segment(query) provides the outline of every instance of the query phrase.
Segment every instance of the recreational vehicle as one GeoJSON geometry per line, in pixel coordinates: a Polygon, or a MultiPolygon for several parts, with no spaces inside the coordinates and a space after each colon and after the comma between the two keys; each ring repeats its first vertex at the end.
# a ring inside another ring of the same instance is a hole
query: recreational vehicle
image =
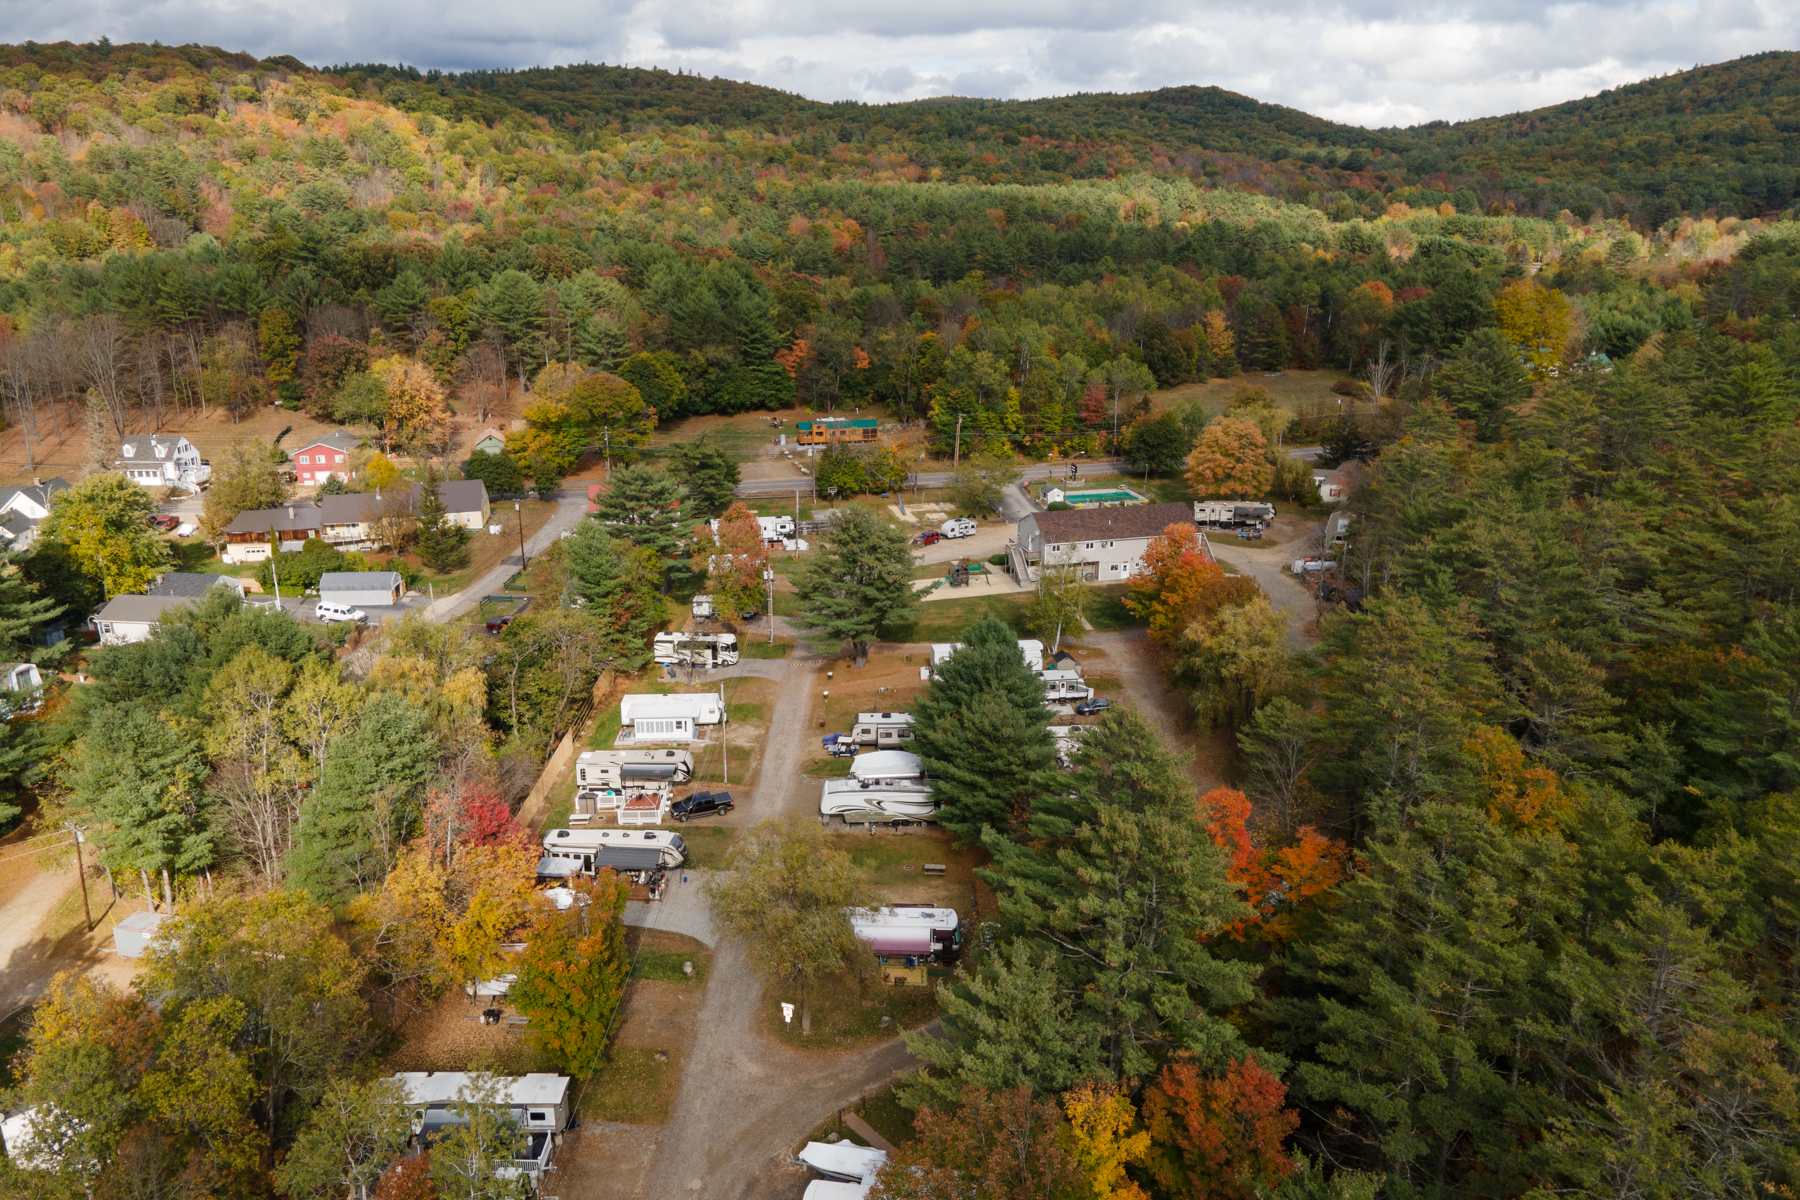
{"type": "MultiPolygon", "coordinates": [[[[1036,639],[1019,639],[1018,643],[1022,660],[1027,667],[1035,673],[1042,673],[1046,667],[1044,643],[1036,639]]],[[[957,651],[963,648],[963,643],[935,643],[930,645],[930,664],[933,673],[957,651]]]]}
{"type": "Polygon", "coordinates": [[[885,1151],[859,1145],[846,1141],[832,1143],[808,1142],[797,1157],[800,1161],[828,1179],[859,1185],[871,1181],[889,1158],[885,1151]]]}
{"type": "Polygon", "coordinates": [[[678,868],[686,859],[685,843],[679,833],[664,830],[614,829],[550,829],[543,839],[543,855],[537,872],[541,878],[558,879],[574,874],[592,874],[600,868],[610,868],[621,873],[637,873],[678,868]]]}
{"type": "Polygon", "coordinates": [[[691,780],[694,766],[692,753],[684,750],[668,749],[627,749],[582,752],[576,759],[577,798],[599,801],[610,796],[614,802],[604,807],[616,807],[619,797],[625,793],[648,790],[662,790],[691,780]]]}
{"type": "Polygon", "coordinates": [[[1197,524],[1230,527],[1263,526],[1274,520],[1276,513],[1274,506],[1266,502],[1213,499],[1193,502],[1194,519],[1197,524]]]}
{"type": "Polygon", "coordinates": [[[850,761],[850,778],[863,787],[879,786],[898,781],[923,782],[925,773],[919,755],[899,750],[880,750],[873,753],[860,755],[850,761]]]}
{"type": "Polygon", "coordinates": [[[881,748],[897,748],[901,743],[913,740],[911,714],[896,712],[868,712],[858,714],[850,737],[856,744],[881,748]]]}
{"type": "MultiPolygon", "coordinates": [[[[535,1185],[550,1166],[556,1135],[569,1126],[571,1114],[568,1095],[569,1077],[546,1073],[533,1073],[522,1076],[498,1078],[500,1101],[508,1110],[523,1137],[523,1144],[514,1152],[511,1167],[502,1166],[496,1174],[512,1173],[528,1177],[535,1185]]],[[[405,1093],[413,1131],[422,1149],[439,1141],[468,1119],[454,1111],[473,1083],[472,1076],[461,1072],[408,1072],[392,1076],[405,1093]]]]}
{"type": "Polygon", "coordinates": [[[1046,702],[1052,704],[1067,703],[1089,699],[1094,694],[1093,689],[1085,684],[1078,672],[1065,670],[1043,672],[1041,676],[1045,691],[1046,702]]]}
{"type": "Polygon", "coordinates": [[[939,954],[946,958],[954,958],[961,948],[961,932],[958,914],[955,909],[921,904],[896,904],[876,909],[855,908],[847,909],[853,931],[860,938],[868,942],[890,937],[901,939],[923,934],[930,949],[912,952],[939,954]]]}
{"type": "Polygon", "coordinates": [[[880,824],[901,825],[935,821],[936,806],[929,786],[921,782],[895,781],[866,786],[854,780],[827,780],[823,786],[820,810],[822,818],[838,817],[846,824],[880,824]]]}
{"type": "Polygon", "coordinates": [[[688,694],[637,694],[624,696],[620,703],[622,729],[629,729],[630,740],[642,742],[694,741],[698,726],[721,724],[726,716],[717,693],[704,692],[688,694]]]}
{"type": "Polygon", "coordinates": [[[700,634],[676,631],[657,634],[653,640],[653,659],[660,665],[690,665],[707,668],[735,665],[739,660],[738,638],[734,633],[700,634]]]}

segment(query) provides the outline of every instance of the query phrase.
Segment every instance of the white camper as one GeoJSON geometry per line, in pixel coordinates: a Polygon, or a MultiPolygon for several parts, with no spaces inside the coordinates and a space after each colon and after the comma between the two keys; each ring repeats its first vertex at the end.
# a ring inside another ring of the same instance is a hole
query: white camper
{"type": "Polygon", "coordinates": [[[948,539],[957,539],[972,536],[978,531],[978,523],[973,519],[964,517],[962,518],[952,518],[943,522],[939,528],[940,535],[948,539]]]}
{"type": "Polygon", "coordinates": [[[827,780],[823,786],[820,810],[822,818],[838,817],[846,824],[888,824],[897,826],[934,821],[937,807],[933,800],[930,787],[922,782],[889,781],[878,784],[865,785],[855,780],[827,780]]]}
{"type": "Polygon", "coordinates": [[[897,748],[901,743],[913,740],[911,714],[900,712],[866,712],[857,714],[851,737],[856,744],[881,748],[897,748]]]}
{"type": "Polygon", "coordinates": [[[1274,506],[1266,502],[1216,499],[1195,501],[1193,505],[1194,519],[1197,524],[1236,527],[1261,527],[1274,520],[1276,513],[1274,506]]]}
{"type": "MultiPolygon", "coordinates": [[[[1038,639],[1018,639],[1022,662],[1035,673],[1042,673],[1046,665],[1044,644],[1038,639]]],[[[930,663],[933,673],[957,651],[963,648],[963,643],[932,643],[930,647],[930,663]]]]}
{"type": "Polygon", "coordinates": [[[690,751],[670,749],[626,749],[582,752],[576,759],[577,798],[601,803],[603,807],[616,807],[624,794],[647,790],[660,791],[692,779],[694,763],[690,751]]]}
{"type": "Polygon", "coordinates": [[[1043,672],[1041,677],[1044,683],[1046,702],[1051,704],[1083,701],[1093,697],[1094,690],[1085,684],[1078,672],[1065,670],[1043,672]]]}
{"type": "Polygon", "coordinates": [[[924,781],[924,772],[921,758],[913,753],[896,750],[879,750],[873,753],[856,756],[850,762],[850,778],[865,787],[896,781],[924,781]]]}
{"type": "Polygon", "coordinates": [[[621,872],[641,872],[679,867],[686,859],[685,844],[679,832],[660,830],[617,829],[552,829],[546,832],[538,873],[541,878],[558,879],[573,874],[590,874],[602,867],[621,872]]]}
{"type": "Polygon", "coordinates": [[[699,726],[722,724],[725,718],[719,695],[711,692],[686,694],[635,694],[621,698],[621,726],[630,729],[630,740],[638,742],[694,741],[699,726]]]}
{"type": "Polygon", "coordinates": [[[958,913],[954,909],[928,905],[894,905],[877,909],[853,908],[847,910],[853,931],[858,938],[871,943],[877,953],[939,955],[953,959],[962,945],[958,913]]]}
{"type": "Polygon", "coordinates": [[[705,668],[735,665],[739,660],[739,646],[737,636],[732,633],[705,634],[676,631],[658,633],[653,640],[653,659],[660,665],[689,664],[705,668]]]}
{"type": "MultiPolygon", "coordinates": [[[[557,1135],[568,1126],[571,1116],[568,1093],[569,1077],[547,1073],[536,1073],[496,1079],[502,1090],[500,1101],[508,1110],[522,1137],[509,1166],[500,1166],[494,1174],[503,1178],[524,1176],[534,1181],[532,1191],[551,1166],[557,1135]]],[[[462,1072],[409,1072],[390,1077],[403,1088],[413,1130],[422,1148],[438,1142],[456,1126],[466,1123],[467,1117],[457,1115],[456,1108],[474,1079],[462,1072]]]]}

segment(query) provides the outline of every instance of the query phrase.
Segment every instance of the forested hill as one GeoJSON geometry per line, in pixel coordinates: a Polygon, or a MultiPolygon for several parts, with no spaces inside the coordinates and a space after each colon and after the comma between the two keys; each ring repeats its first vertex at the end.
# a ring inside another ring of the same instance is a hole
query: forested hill
{"type": "Polygon", "coordinates": [[[590,150],[622,132],[689,127],[761,134],[764,163],[785,166],[795,154],[825,159],[840,147],[936,179],[1039,185],[1146,171],[1184,175],[1207,187],[1256,192],[1319,208],[1339,220],[1375,216],[1397,201],[1417,208],[1448,203],[1464,214],[1629,217],[1641,228],[1662,226],[1683,213],[1752,216],[1781,212],[1793,203],[1800,174],[1800,54],[1776,51],[1638,83],[1546,109],[1458,123],[1375,130],[1331,122],[1215,88],[1187,86],[1130,95],[1082,95],[1027,101],[945,98],[891,105],[819,102],[758,85],[657,70],[593,65],[449,74],[376,64],[346,65],[315,72],[288,56],[263,60],[202,47],[30,45],[0,48],[5,106],[52,133],[70,125],[79,133],[131,80],[144,78],[176,87],[159,93],[158,111],[174,116],[213,112],[232,86],[260,96],[267,80],[297,82],[337,94],[379,98],[407,113],[550,133],[573,150],[590,150]],[[180,79],[210,80],[216,87],[186,94],[180,79]]]}

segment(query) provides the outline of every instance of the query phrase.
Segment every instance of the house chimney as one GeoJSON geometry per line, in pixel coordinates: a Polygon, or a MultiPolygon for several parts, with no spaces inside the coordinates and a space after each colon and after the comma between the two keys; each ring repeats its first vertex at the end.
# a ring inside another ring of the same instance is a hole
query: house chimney
{"type": "Polygon", "coordinates": [[[287,511],[288,517],[293,520],[295,516],[295,510],[292,506],[288,506],[287,511]]]}

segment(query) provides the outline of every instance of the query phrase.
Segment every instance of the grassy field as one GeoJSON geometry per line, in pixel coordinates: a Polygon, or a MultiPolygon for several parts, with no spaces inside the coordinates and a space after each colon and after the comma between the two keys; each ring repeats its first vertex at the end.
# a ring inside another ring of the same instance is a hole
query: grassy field
{"type": "Polygon", "coordinates": [[[1027,636],[1022,620],[1033,598],[1030,593],[1011,593],[1003,595],[931,602],[917,606],[907,620],[882,628],[882,641],[908,643],[953,642],[961,640],[962,633],[985,616],[992,615],[1016,630],[1020,637],[1027,636]]]}
{"type": "Polygon", "coordinates": [[[607,1061],[587,1082],[580,1101],[580,1113],[590,1120],[637,1124],[662,1124],[666,1122],[679,1083],[682,1053],[678,1048],[660,1049],[649,1047],[615,1045],[609,1052],[607,1061]]]}
{"type": "Polygon", "coordinates": [[[1124,607],[1123,598],[1128,589],[1125,584],[1111,584],[1093,588],[1094,597],[1086,607],[1085,616],[1096,632],[1108,632],[1143,626],[1146,622],[1131,613],[1124,607]]]}
{"type": "Polygon", "coordinates": [[[787,657],[793,646],[793,642],[779,640],[773,643],[757,637],[740,633],[739,650],[741,659],[779,659],[787,657]]]}
{"type": "Polygon", "coordinates": [[[679,826],[679,831],[688,850],[687,866],[694,869],[718,869],[723,866],[725,857],[736,831],[727,827],[703,825],[690,822],[679,826]]]}
{"type": "Polygon", "coordinates": [[[878,976],[863,981],[846,972],[815,981],[807,993],[811,1009],[811,1032],[801,1036],[801,1015],[797,1008],[791,1027],[784,1023],[779,1002],[801,1003],[801,990],[799,984],[773,980],[765,986],[762,1019],[766,1032],[789,1046],[820,1049],[847,1049],[895,1037],[901,1028],[915,1028],[930,1021],[937,1013],[936,988],[921,986],[882,986],[878,976]]]}

